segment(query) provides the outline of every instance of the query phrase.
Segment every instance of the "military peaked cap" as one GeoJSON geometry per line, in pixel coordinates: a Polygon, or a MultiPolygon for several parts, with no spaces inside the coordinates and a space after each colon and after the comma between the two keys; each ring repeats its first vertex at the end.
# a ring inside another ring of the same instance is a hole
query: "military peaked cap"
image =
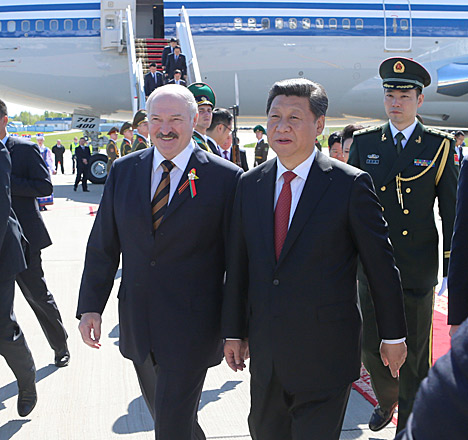
{"type": "Polygon", "coordinates": [[[147,113],[145,109],[140,109],[135,113],[132,124],[133,129],[136,129],[140,124],[144,122],[148,122],[147,113]]]}
{"type": "Polygon", "coordinates": [[[120,134],[123,135],[126,130],[132,130],[132,124],[129,122],[124,122],[121,127],[120,130],[120,134]]]}
{"type": "Polygon", "coordinates": [[[260,131],[264,134],[266,134],[266,132],[265,128],[261,125],[256,125],[253,129],[254,132],[260,131]]]}
{"type": "Polygon", "coordinates": [[[430,85],[431,81],[430,73],[420,64],[408,58],[400,57],[393,57],[387,59],[382,62],[379,69],[379,73],[383,81],[383,88],[388,89],[404,90],[418,88],[422,89],[430,85]]]}
{"type": "Polygon", "coordinates": [[[187,87],[194,96],[198,106],[203,105],[211,105],[214,109],[216,101],[215,93],[210,86],[204,83],[193,83],[187,87]]]}

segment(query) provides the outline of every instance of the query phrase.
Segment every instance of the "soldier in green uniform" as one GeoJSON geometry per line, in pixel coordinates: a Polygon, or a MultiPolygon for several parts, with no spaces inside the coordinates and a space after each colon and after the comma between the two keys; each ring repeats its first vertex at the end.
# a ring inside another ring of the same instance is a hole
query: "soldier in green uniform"
{"type": "Polygon", "coordinates": [[[259,165],[263,163],[267,160],[269,145],[263,139],[263,137],[266,133],[265,128],[261,125],[256,125],[253,130],[256,135],[257,139],[257,143],[255,147],[255,154],[254,167],[259,165]]]}
{"type": "Polygon", "coordinates": [[[217,145],[212,146],[209,144],[206,132],[210,126],[212,121],[212,113],[216,100],[214,92],[211,87],[204,83],[192,83],[188,88],[193,94],[198,105],[199,115],[198,121],[193,134],[193,138],[199,147],[206,151],[220,155],[218,152],[213,150],[217,145]]]}
{"type": "Polygon", "coordinates": [[[148,148],[148,140],[149,130],[147,114],[146,110],[140,108],[135,114],[132,124],[133,129],[137,131],[135,139],[132,146],[132,152],[148,148]]]}
{"type": "Polygon", "coordinates": [[[120,130],[120,134],[124,136],[124,138],[122,141],[120,148],[120,153],[121,157],[122,157],[128,154],[132,151],[133,131],[132,124],[129,122],[124,122],[121,127],[120,130]]]}
{"type": "Polygon", "coordinates": [[[107,172],[109,173],[111,167],[113,162],[118,158],[119,158],[119,152],[117,147],[116,142],[118,136],[119,130],[118,128],[114,126],[108,131],[107,135],[111,137],[106,147],[106,152],[108,157],[107,168],[107,172]]]}
{"type": "Polygon", "coordinates": [[[369,424],[370,430],[379,431],[391,421],[395,405],[399,404],[397,432],[405,427],[419,384],[426,376],[432,361],[432,348],[431,339],[434,289],[438,282],[438,236],[434,216],[434,201],[438,197],[439,213],[442,219],[443,243],[443,276],[446,277],[454,222],[458,171],[454,158],[455,153],[453,137],[443,132],[426,127],[416,120],[417,111],[424,101],[423,88],[430,84],[430,75],[423,66],[407,58],[389,58],[381,64],[380,69],[384,90],[384,106],[390,121],[382,126],[365,129],[355,132],[348,163],[364,170],[372,176],[388,225],[396,262],[401,274],[408,331],[406,342],[408,351],[407,358],[400,370],[399,378],[392,377],[388,368],[383,365],[378,351],[380,342],[377,332],[376,321],[366,278],[362,271],[358,271],[359,291],[363,321],[363,362],[371,377],[373,387],[379,403],[372,414],[369,424]]]}

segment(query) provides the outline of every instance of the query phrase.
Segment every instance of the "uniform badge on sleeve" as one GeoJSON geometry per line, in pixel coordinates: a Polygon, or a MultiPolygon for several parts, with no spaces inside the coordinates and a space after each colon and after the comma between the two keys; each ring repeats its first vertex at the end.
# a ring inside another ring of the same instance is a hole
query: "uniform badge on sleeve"
{"type": "Polygon", "coordinates": [[[376,154],[369,154],[367,157],[366,164],[377,165],[379,164],[379,158],[380,156],[376,154]]]}

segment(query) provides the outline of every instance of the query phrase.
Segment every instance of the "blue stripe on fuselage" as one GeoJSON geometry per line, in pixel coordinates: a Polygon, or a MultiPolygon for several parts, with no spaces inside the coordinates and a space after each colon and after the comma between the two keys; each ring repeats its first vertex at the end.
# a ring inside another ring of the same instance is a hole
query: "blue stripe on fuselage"
{"type": "Polygon", "coordinates": [[[58,3],[56,4],[42,4],[18,5],[0,6],[0,13],[5,12],[25,12],[42,11],[83,10],[100,10],[100,3],[58,3]]]}

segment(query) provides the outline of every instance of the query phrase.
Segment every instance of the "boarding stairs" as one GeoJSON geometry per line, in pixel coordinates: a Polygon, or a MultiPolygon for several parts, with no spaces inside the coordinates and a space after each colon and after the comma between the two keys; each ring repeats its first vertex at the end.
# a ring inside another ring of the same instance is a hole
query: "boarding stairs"
{"type": "Polygon", "coordinates": [[[141,60],[144,75],[149,71],[149,65],[154,62],[157,63],[157,69],[162,72],[162,66],[161,68],[162,59],[162,55],[163,49],[168,43],[167,39],[143,38],[136,38],[135,41],[136,56],[137,60],[141,60]]]}

